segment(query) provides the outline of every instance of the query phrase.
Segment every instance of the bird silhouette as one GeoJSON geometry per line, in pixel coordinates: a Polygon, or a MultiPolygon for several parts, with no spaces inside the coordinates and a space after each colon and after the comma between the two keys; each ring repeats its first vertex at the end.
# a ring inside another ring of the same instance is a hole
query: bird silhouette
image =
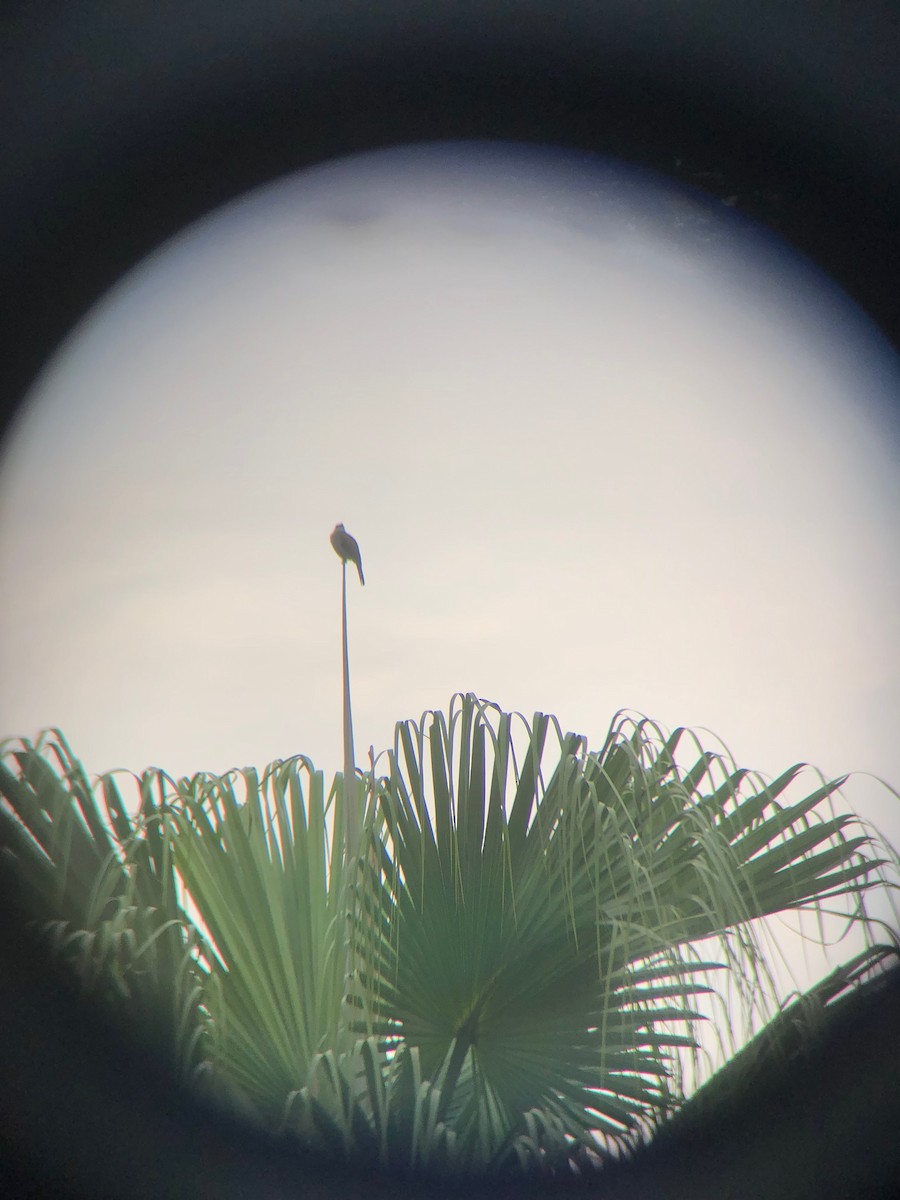
{"type": "Polygon", "coordinates": [[[357,542],[345,529],[343,524],[339,523],[335,527],[330,536],[331,543],[335,551],[344,562],[349,561],[355,564],[358,571],[361,584],[365,586],[365,581],[362,568],[359,547],[357,542]]]}

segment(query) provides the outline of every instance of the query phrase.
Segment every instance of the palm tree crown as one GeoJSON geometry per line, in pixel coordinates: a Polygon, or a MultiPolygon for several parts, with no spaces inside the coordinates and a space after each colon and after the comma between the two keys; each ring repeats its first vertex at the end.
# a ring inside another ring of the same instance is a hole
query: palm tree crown
{"type": "Polygon", "coordinates": [[[697,1042],[701,1003],[727,977],[751,995],[763,979],[758,921],[785,910],[823,910],[842,897],[852,918],[862,920],[861,894],[885,880],[884,863],[849,815],[826,812],[843,779],[802,787],[805,773],[795,766],[770,783],[699,745],[685,729],[668,735],[648,720],[619,714],[596,752],[543,713],[528,721],[467,695],[454,697],[448,710],[398,724],[393,746],[360,781],[366,810],[358,833],[347,839],[349,793],[299,757],[254,770],[178,779],[150,770],[138,779],[139,808],[131,813],[112,774],[91,783],[57,730],[37,742],[8,744],[0,771],[0,825],[7,863],[47,944],[111,1005],[135,1012],[148,1004],[165,1017],[169,1049],[183,1073],[262,1121],[336,1152],[368,1154],[383,1164],[458,1170],[577,1169],[637,1140],[683,1104],[680,1062],[697,1042]]]}

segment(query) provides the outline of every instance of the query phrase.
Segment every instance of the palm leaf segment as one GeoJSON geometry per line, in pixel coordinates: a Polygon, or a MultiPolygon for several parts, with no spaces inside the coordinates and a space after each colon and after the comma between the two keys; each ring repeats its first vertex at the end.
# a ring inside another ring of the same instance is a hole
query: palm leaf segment
{"type": "Polygon", "coordinates": [[[137,778],[138,802],[134,812],[127,808],[113,773],[103,777],[95,788],[59,730],[51,729],[37,741],[7,742],[0,750],[0,849],[3,866],[10,872],[22,915],[36,928],[56,958],[70,965],[86,990],[103,999],[112,1011],[138,1024],[146,1037],[154,1037],[186,1077],[192,1075],[202,1061],[204,1024],[201,1014],[202,975],[196,961],[197,938],[182,909],[172,847],[164,826],[165,798],[171,784],[163,773],[151,769],[137,778]]]}
{"type": "Polygon", "coordinates": [[[617,719],[600,753],[585,753],[582,742],[539,713],[531,726],[466,696],[443,714],[400,726],[387,777],[377,780],[373,845],[378,857],[369,874],[356,936],[366,1003],[375,1018],[358,1024],[391,1045],[417,1047],[423,1078],[441,1081],[441,1098],[435,1116],[454,1130],[461,1158],[479,1166],[542,1154],[570,1139],[596,1147],[589,1129],[619,1138],[641,1119],[652,1119],[669,1105],[674,1048],[693,1044],[694,1001],[720,963],[695,960],[690,943],[719,936],[726,961],[735,965],[729,931],[758,917],[861,885],[875,865],[856,854],[866,839],[842,840],[843,818],[812,823],[809,815],[842,781],[833,781],[787,808],[777,800],[801,769],[794,768],[768,787],[704,752],[688,770],[675,764],[681,730],[666,740],[650,722],[617,719]]]}

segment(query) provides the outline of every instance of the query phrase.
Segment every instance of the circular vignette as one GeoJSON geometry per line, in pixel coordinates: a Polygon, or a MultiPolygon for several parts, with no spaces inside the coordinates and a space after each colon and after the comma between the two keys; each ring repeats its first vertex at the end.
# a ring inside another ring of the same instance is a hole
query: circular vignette
{"type": "MultiPolygon", "coordinates": [[[[498,138],[595,150],[647,166],[739,203],[831,273],[900,348],[900,308],[893,265],[900,260],[900,141],[895,134],[900,102],[900,18],[885,4],[845,11],[819,4],[772,6],[728,0],[587,5],[521,0],[516,5],[431,3],[426,8],[384,0],[376,6],[318,0],[164,4],[141,0],[122,8],[86,0],[49,9],[21,3],[8,6],[0,72],[5,146],[0,171],[2,333],[4,352],[0,373],[4,426],[46,360],[85,312],[125,271],[186,224],[250,188],[325,159],[368,148],[443,138],[498,138]]],[[[378,1184],[297,1159],[194,1105],[139,1050],[99,1024],[33,956],[20,926],[1,922],[0,1013],[3,1019],[6,1149],[0,1175],[9,1195],[139,1195],[237,1195],[251,1183],[259,1196],[286,1196],[299,1168],[306,1196],[401,1194],[395,1179],[378,1184]],[[66,1137],[54,1139],[45,1127],[47,1113],[67,1117],[66,1137]]],[[[692,1195],[686,1174],[670,1194],[692,1195]]],[[[707,1194],[722,1194],[706,1168],[707,1194]]]]}

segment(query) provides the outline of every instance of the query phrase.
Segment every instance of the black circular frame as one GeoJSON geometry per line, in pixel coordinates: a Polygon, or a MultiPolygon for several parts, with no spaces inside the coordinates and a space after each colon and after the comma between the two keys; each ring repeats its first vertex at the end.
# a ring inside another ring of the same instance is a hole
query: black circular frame
{"type": "MultiPolygon", "coordinates": [[[[900,10],[890,4],[739,0],[421,0],[132,0],[35,3],[7,3],[0,55],[0,237],[1,385],[6,422],[53,351],[94,302],[128,269],[181,227],[248,189],[284,174],[350,152],[423,140],[478,138],[554,144],[615,155],[736,201],[831,274],[900,349],[900,219],[900,10]]],[[[312,1159],[204,1107],[178,1089],[159,1064],[80,1002],[33,952],[12,896],[5,896],[0,931],[0,1187],[3,1196],[180,1197],[336,1197],[457,1194],[451,1186],[376,1176],[312,1159]]],[[[834,1198],[885,1195],[900,1176],[897,987],[840,1030],[816,1061],[802,1065],[794,1092],[760,1096],[737,1120],[711,1127],[593,1185],[603,1196],[803,1195],[803,1156],[834,1159],[834,1198]],[[791,1138],[791,1117],[806,1104],[818,1104],[815,1145],[791,1138]]],[[[461,1185],[459,1194],[522,1195],[523,1184],[461,1185]]]]}

